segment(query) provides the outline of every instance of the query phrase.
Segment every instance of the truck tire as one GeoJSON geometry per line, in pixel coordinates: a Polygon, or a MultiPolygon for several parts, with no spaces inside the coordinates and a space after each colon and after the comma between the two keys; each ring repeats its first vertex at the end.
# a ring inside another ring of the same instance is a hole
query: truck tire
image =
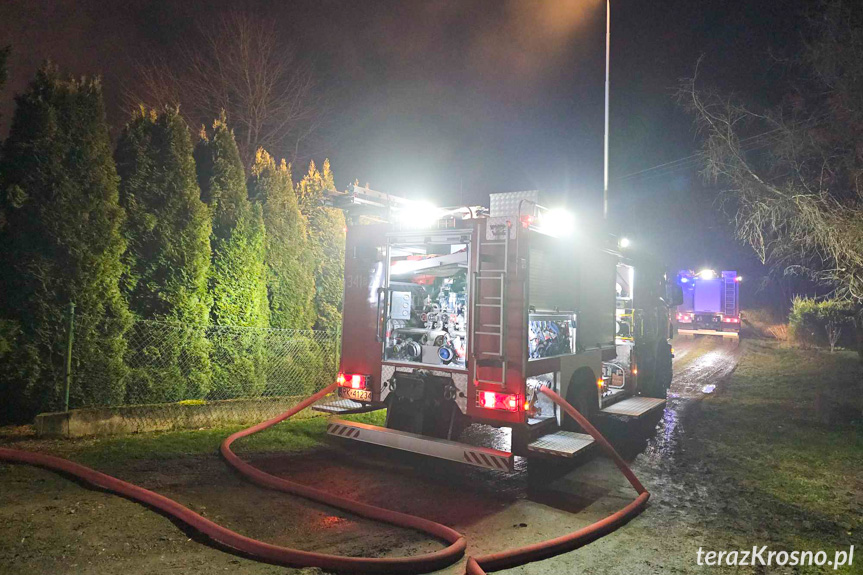
{"type": "Polygon", "coordinates": [[[673,375],[671,346],[665,341],[660,341],[656,347],[656,353],[653,365],[654,367],[652,376],[642,387],[642,395],[649,397],[664,399],[667,397],[667,391],[671,384],[673,375]]]}
{"type": "MultiPolygon", "coordinates": [[[[591,369],[585,367],[577,370],[573,375],[566,394],[566,401],[570,404],[592,423],[599,408],[599,401],[595,376],[591,369]]],[[[564,412],[561,428],[566,431],[585,433],[578,423],[564,412]]]]}

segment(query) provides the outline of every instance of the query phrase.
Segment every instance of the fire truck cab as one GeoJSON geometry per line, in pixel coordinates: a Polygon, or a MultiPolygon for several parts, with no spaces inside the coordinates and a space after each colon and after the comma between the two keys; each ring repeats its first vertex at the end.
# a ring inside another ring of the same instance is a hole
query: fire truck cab
{"type": "MultiPolygon", "coordinates": [[[[593,439],[537,389],[550,386],[590,420],[605,416],[638,418],[663,407],[671,375],[669,307],[676,305],[674,285],[666,286],[664,271],[658,266],[624,257],[614,237],[594,231],[562,211],[543,208],[536,191],[492,194],[489,208],[442,209],[399,201],[386,220],[347,227],[342,343],[338,398],[317,408],[332,413],[387,408],[386,427],[334,419],[328,423],[329,434],[503,471],[512,470],[513,456],[570,457],[592,445],[593,439]],[[509,451],[458,442],[463,429],[475,423],[512,429],[509,451]]],[[[352,199],[366,202],[377,193],[355,186],[352,199]]]]}

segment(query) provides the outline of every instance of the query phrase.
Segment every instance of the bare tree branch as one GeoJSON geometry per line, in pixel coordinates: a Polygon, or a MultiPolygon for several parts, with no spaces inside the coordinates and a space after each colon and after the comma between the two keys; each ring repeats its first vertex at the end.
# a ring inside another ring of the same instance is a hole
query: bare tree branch
{"type": "MultiPolygon", "coordinates": [[[[803,274],[834,289],[833,296],[863,303],[863,205],[859,183],[863,174],[863,154],[857,148],[863,134],[863,110],[859,91],[853,94],[837,93],[842,90],[863,88],[863,27],[840,32],[847,41],[837,45],[832,36],[818,37],[809,45],[804,62],[817,68],[809,73],[818,80],[806,86],[803,96],[774,110],[759,112],[713,90],[697,86],[697,74],[681,83],[679,99],[694,116],[696,128],[703,139],[703,177],[723,187],[723,205],[731,208],[737,237],[752,247],[761,260],[786,274],[803,274]],[[857,52],[838,55],[824,48],[826,42],[832,50],[857,52]],[[847,80],[849,74],[860,79],[847,80]]],[[[840,29],[830,24],[827,29],[834,35],[840,29]]]]}
{"type": "Polygon", "coordinates": [[[152,59],[139,68],[139,86],[128,95],[132,105],[143,103],[152,106],[179,105],[190,126],[208,124],[224,110],[233,129],[245,164],[250,165],[258,148],[263,147],[275,155],[297,161],[303,143],[320,125],[324,111],[324,105],[310,67],[296,58],[294,49],[281,39],[273,21],[238,12],[232,12],[218,16],[214,24],[200,27],[198,35],[181,45],[178,56],[170,61],[160,58],[152,59]]]}

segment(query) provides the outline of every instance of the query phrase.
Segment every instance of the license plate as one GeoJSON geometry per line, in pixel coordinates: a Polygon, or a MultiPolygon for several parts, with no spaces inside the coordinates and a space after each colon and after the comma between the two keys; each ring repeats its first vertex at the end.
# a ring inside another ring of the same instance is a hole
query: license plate
{"type": "Polygon", "coordinates": [[[372,399],[372,394],[371,390],[364,390],[339,387],[339,396],[346,399],[355,400],[353,401],[370,402],[372,399]]]}

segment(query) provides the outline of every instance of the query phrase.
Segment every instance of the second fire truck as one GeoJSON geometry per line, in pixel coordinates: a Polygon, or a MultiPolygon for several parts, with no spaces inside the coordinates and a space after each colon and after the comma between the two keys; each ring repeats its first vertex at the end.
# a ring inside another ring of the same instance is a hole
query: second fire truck
{"type": "Polygon", "coordinates": [[[723,271],[718,274],[710,269],[704,269],[697,273],[687,270],[680,271],[676,277],[682,293],[682,303],[677,307],[676,320],[679,333],[683,335],[713,335],[734,338],[738,338],[741,325],[739,298],[739,284],[742,278],[734,271],[723,271]]]}

